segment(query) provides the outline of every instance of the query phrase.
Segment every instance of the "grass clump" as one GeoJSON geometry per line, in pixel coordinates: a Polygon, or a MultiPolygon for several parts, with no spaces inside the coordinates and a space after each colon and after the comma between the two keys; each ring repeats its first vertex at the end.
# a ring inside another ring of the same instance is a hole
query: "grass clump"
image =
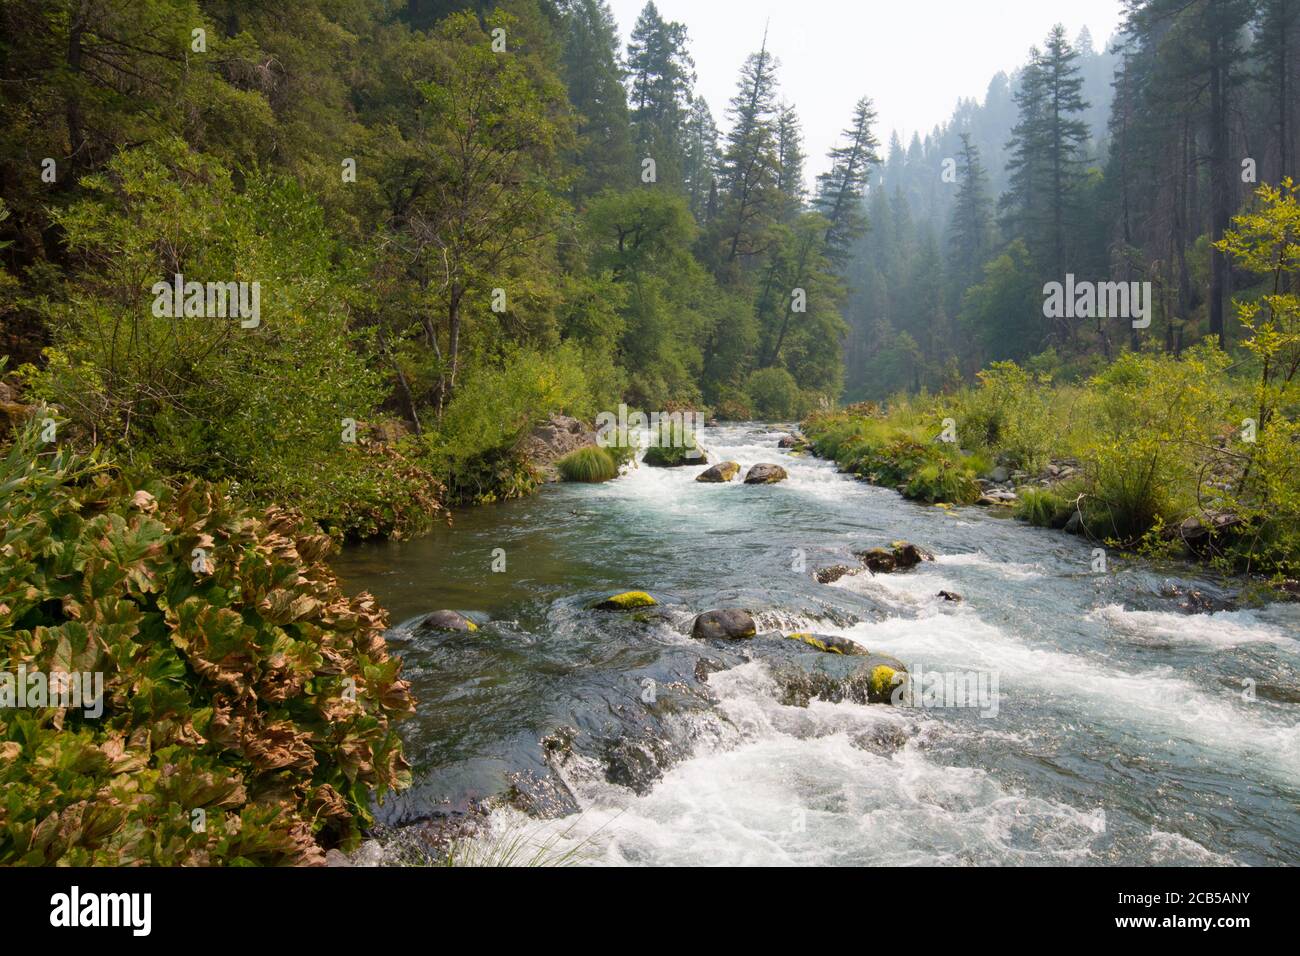
{"type": "Polygon", "coordinates": [[[565,481],[578,482],[602,482],[618,477],[619,467],[605,449],[593,445],[575,450],[558,461],[556,466],[565,481]]]}
{"type": "Polygon", "coordinates": [[[1074,501],[1048,488],[1025,487],[1018,491],[1018,499],[1013,512],[1015,516],[1035,526],[1057,528],[1063,527],[1075,509],[1074,501]]]}

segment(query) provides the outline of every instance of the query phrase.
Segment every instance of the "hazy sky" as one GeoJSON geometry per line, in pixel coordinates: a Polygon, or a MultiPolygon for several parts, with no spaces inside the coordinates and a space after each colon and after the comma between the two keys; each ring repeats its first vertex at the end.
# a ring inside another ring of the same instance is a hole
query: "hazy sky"
{"type": "MultiPolygon", "coordinates": [[[[810,180],[825,168],[824,156],[850,118],[854,102],[864,94],[873,98],[879,117],[876,136],[886,145],[891,130],[898,129],[906,142],[914,130],[924,134],[949,117],[959,97],[983,98],[989,80],[998,70],[1012,70],[1024,62],[1030,45],[1039,44],[1056,21],[1064,24],[1071,40],[1085,24],[1099,49],[1119,24],[1121,0],[726,0],[654,0],[662,17],[686,24],[697,74],[697,91],[705,97],[721,129],[729,126],[725,114],[744,57],[760,47],[765,21],[770,19],[768,45],[780,60],[780,94],[796,106],[803,125],[810,180]]],[[[644,0],[609,0],[625,44],[644,0]]]]}

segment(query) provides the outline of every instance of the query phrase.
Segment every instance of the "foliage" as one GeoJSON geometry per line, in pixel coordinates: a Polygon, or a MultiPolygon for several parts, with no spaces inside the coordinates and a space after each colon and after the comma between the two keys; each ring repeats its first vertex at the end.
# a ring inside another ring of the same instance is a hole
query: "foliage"
{"type": "Polygon", "coordinates": [[[232,504],[213,486],[198,481],[175,486],[128,477],[104,455],[41,451],[38,427],[29,424],[0,461],[0,482],[8,517],[0,537],[0,654],[5,672],[103,673],[102,715],[52,706],[4,709],[0,730],[0,861],[11,864],[69,865],[321,864],[326,846],[353,846],[370,818],[369,796],[410,782],[392,722],[414,710],[409,690],[383,640],[386,618],[368,595],[348,599],[325,563],[331,541],[276,507],[260,518],[232,504]]]}
{"type": "Polygon", "coordinates": [[[766,368],[757,370],[750,375],[746,385],[749,406],[757,417],[764,420],[783,420],[799,417],[805,409],[798,385],[788,371],[783,368],[766,368]]]}
{"type": "Polygon", "coordinates": [[[600,482],[609,480],[618,476],[619,468],[607,451],[601,447],[589,446],[575,450],[561,459],[555,464],[565,481],[586,482],[600,482]]]}
{"type": "Polygon", "coordinates": [[[509,351],[501,363],[472,366],[445,413],[437,431],[423,437],[432,472],[445,484],[451,500],[481,502],[518,497],[532,491],[538,480],[517,457],[517,445],[534,424],[552,413],[564,413],[585,419],[593,416],[594,410],[583,370],[583,356],[577,348],[568,344],[547,354],[535,349],[522,348],[509,351]]]}
{"type": "Polygon", "coordinates": [[[1075,507],[1073,501],[1051,489],[1028,486],[1019,489],[1014,513],[1016,517],[1036,526],[1057,528],[1064,527],[1075,507]]]}

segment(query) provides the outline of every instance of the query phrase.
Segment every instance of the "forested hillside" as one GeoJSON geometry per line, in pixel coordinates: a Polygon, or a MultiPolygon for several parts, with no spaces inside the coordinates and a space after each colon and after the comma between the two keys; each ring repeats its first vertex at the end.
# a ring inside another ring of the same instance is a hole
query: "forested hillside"
{"type": "Polygon", "coordinates": [[[797,107],[781,95],[781,67],[758,31],[729,103],[707,103],[697,94],[688,25],[665,20],[649,1],[624,42],[604,0],[506,0],[494,4],[312,0],[290,6],[172,0],[36,3],[6,0],[0,62],[3,339],[10,385],[62,417],[65,438],[113,446],[146,468],[227,481],[237,495],[298,505],[329,527],[355,536],[413,531],[445,500],[485,501],[527,493],[537,480],[516,452],[522,435],[549,413],[697,407],[723,418],[789,418],[848,399],[953,389],[993,361],[1010,359],[1067,381],[1096,370],[1126,348],[1178,354],[1208,334],[1233,351],[1244,339],[1231,297],[1258,295],[1260,280],[1214,246],[1260,183],[1277,183],[1296,164],[1295,87],[1300,36],[1295,0],[1131,0],[1121,34],[1099,51],[1086,30],[1072,42],[1058,26],[1013,74],[995,76],[982,103],[962,98],[951,120],[924,137],[881,145],[870,90],[864,89],[830,156],[806,156],[797,107]],[[1152,282],[1152,322],[1140,332],[1123,316],[1051,321],[1042,316],[1045,282],[1076,279],[1152,282]],[[257,322],[208,315],[184,284],[258,285],[257,322]]]}
{"type": "Polygon", "coordinates": [[[843,151],[828,161],[804,157],[795,110],[778,104],[779,66],[757,35],[721,125],[694,91],[687,30],[646,5],[624,50],[608,8],[598,0],[510,0],[478,10],[467,4],[413,4],[394,10],[378,0],[271,5],[150,1],[4,5],[3,77],[4,341],[28,397],[59,409],[77,438],[111,444],[161,471],[228,480],[248,495],[302,504],[329,524],[361,535],[403,528],[424,510],[421,490],[443,483],[451,500],[483,500],[527,492],[533,480],[512,454],[520,435],[550,411],[586,416],[622,401],[647,409],[708,406],[734,417],[791,415],[836,398],[842,385],[843,292],[834,261],[863,227],[860,202],[871,159],[866,100],[843,151]],[[259,324],[155,314],[154,283],[260,282],[259,324]],[[346,447],[345,420],[371,425],[387,418],[413,438],[396,446],[346,447]],[[817,196],[805,195],[804,163],[825,165],[817,196]]]}
{"type": "Polygon", "coordinates": [[[1230,349],[1242,339],[1231,298],[1258,295],[1259,276],[1230,266],[1226,255],[1212,247],[1259,185],[1295,175],[1300,5],[1286,0],[1128,0],[1121,32],[1098,52],[1086,30],[1071,43],[1062,29],[1053,30],[1011,77],[995,76],[981,105],[963,100],[947,124],[905,148],[895,139],[872,181],[868,201],[871,228],[853,250],[848,396],[881,398],[895,391],[948,388],[993,361],[1010,359],[1072,378],[1098,369],[1126,347],[1176,354],[1210,334],[1230,349]],[[1055,325],[1042,318],[1043,286],[1068,274],[1087,281],[1151,281],[1154,298],[1152,324],[1138,335],[1125,318],[1055,325]],[[943,176],[949,159],[956,175],[943,176]]]}

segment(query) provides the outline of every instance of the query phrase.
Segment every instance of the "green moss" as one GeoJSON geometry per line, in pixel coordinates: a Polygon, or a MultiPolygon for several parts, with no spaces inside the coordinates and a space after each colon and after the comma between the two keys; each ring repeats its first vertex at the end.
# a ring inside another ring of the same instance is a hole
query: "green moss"
{"type": "Polygon", "coordinates": [[[876,702],[885,702],[890,700],[892,693],[896,671],[891,667],[884,665],[878,665],[872,670],[869,681],[869,700],[876,702]]]}
{"type": "Polygon", "coordinates": [[[617,594],[593,604],[593,609],[606,610],[625,610],[656,605],[657,601],[648,593],[641,591],[629,591],[617,594]]]}
{"type": "Polygon", "coordinates": [[[786,636],[790,639],[797,640],[814,647],[819,650],[831,653],[842,654],[843,652],[837,647],[830,646],[813,634],[805,632],[796,632],[786,636]]]}
{"type": "Polygon", "coordinates": [[[596,446],[589,446],[578,449],[562,458],[555,464],[564,480],[578,482],[600,482],[609,480],[618,476],[619,468],[607,450],[596,446]]]}

